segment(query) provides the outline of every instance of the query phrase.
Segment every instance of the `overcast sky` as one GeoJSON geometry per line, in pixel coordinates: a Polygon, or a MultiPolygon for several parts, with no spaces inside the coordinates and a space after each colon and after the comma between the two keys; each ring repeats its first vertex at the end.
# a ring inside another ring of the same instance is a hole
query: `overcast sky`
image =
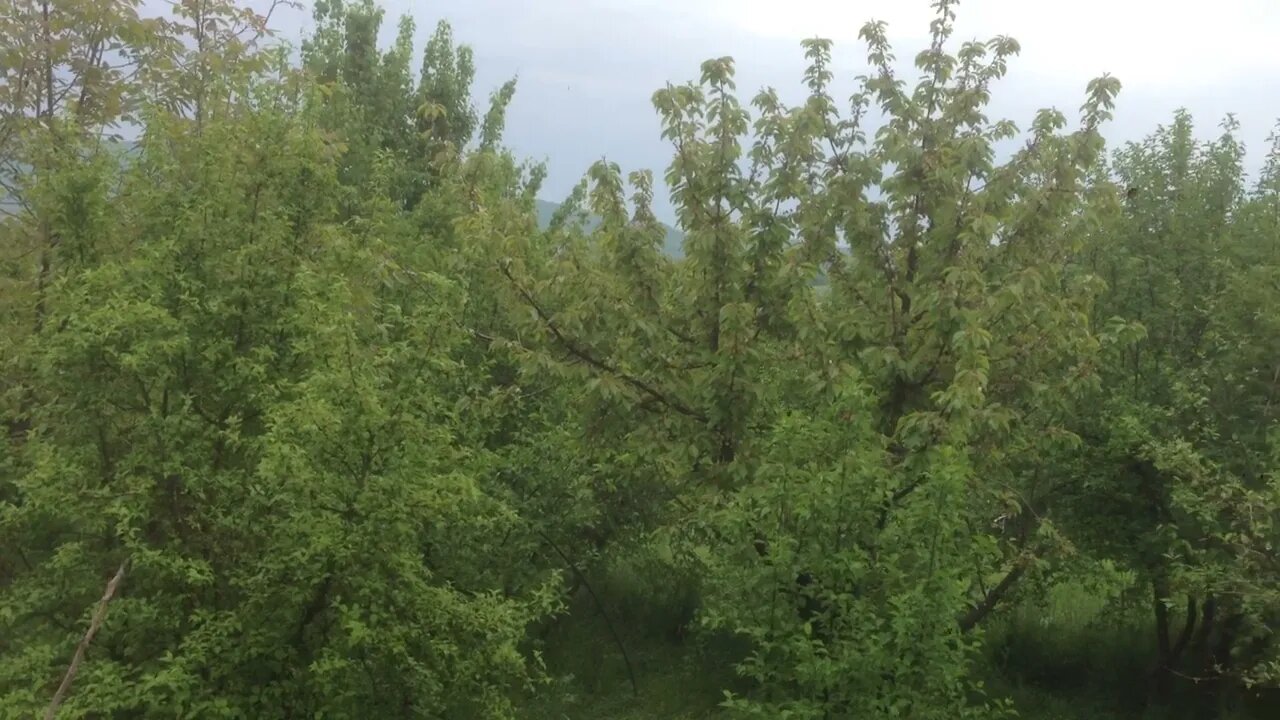
{"type": "MultiPolygon", "coordinates": [[[[536,0],[382,0],[388,15],[383,34],[390,37],[400,13],[416,17],[420,46],[441,17],[451,21],[457,39],[474,47],[477,63],[477,96],[482,98],[509,76],[519,75],[518,91],[508,116],[506,140],[522,157],[549,161],[550,174],[542,196],[560,200],[593,161],[605,155],[629,170],[650,167],[659,178],[670,157],[649,99],[664,83],[696,79],[701,60],[726,55],[735,57],[743,102],[764,85],[776,86],[785,99],[801,98],[802,38],[818,36],[834,39],[838,96],[850,94],[853,77],[865,71],[865,51],[856,36],[868,19],[885,19],[898,58],[907,63],[925,46],[932,12],[928,0],[536,0]]],[[[1265,150],[1265,139],[1280,114],[1280,0],[965,0],[959,4],[955,41],[1010,34],[1020,42],[1023,53],[1011,62],[1009,74],[994,90],[990,116],[1010,118],[1025,129],[1037,109],[1054,105],[1074,118],[1089,79],[1109,71],[1123,83],[1114,120],[1106,132],[1111,143],[1141,138],[1182,106],[1194,113],[1201,136],[1212,136],[1225,113],[1236,112],[1249,150],[1249,167],[1255,170],[1265,150]]],[[[309,10],[279,18],[283,38],[296,41],[309,22],[309,10]]],[[[664,199],[658,213],[670,220],[670,206],[664,199]]]]}

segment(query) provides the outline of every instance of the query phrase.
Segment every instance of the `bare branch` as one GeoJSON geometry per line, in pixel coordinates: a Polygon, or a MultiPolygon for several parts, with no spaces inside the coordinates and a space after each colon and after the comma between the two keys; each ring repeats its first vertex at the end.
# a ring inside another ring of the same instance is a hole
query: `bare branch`
{"type": "Polygon", "coordinates": [[[65,699],[89,645],[105,619],[108,605],[115,595],[119,585],[125,575],[128,563],[127,559],[120,564],[115,574],[108,583],[104,593],[93,615],[88,629],[78,645],[72,660],[44,715],[44,720],[54,720],[59,707],[65,699]]]}

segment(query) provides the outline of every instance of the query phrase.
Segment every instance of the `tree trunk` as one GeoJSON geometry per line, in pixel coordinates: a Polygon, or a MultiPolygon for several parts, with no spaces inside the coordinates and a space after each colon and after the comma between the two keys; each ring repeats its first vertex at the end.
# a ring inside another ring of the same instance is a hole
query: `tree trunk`
{"type": "Polygon", "coordinates": [[[1169,635],[1169,626],[1168,609],[1164,603],[1168,595],[1167,580],[1163,577],[1163,573],[1158,573],[1152,581],[1153,601],[1153,609],[1155,617],[1155,628],[1157,644],[1157,656],[1156,665],[1152,674],[1149,701],[1149,705],[1164,706],[1170,703],[1173,677],[1172,670],[1172,647],[1169,635]]]}

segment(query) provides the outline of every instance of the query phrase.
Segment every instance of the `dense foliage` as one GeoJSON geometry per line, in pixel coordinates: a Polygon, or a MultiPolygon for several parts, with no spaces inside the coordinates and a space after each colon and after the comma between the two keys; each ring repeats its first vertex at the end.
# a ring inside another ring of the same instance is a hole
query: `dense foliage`
{"type": "Polygon", "coordinates": [[[1097,711],[1201,718],[1260,712],[1280,686],[1280,133],[1256,182],[1247,181],[1234,119],[1205,142],[1184,112],[1143,141],[1108,152],[1101,135],[1120,85],[1108,76],[1089,83],[1076,119],[1045,109],[1024,130],[985,111],[1018,46],[1011,38],[952,43],[956,1],[938,0],[929,42],[909,70],[896,60],[880,22],[863,27],[868,70],[840,92],[828,41],[806,41],[805,99],[789,107],[772,88],[740,101],[730,57],[704,62],[699,81],[663,88],[652,99],[674,153],[664,176],[685,241],[681,258],[664,254],[652,172],[598,162],[545,226],[535,211],[545,169],[518,161],[500,140],[515,79],[475,106],[473,53],[441,21],[414,68],[414,21],[402,18],[389,49],[377,45],[384,12],[370,1],[317,0],[312,31],[296,54],[272,38],[268,13],[224,0],[182,0],[161,17],[147,17],[132,0],[24,0],[0,20],[0,319],[0,420],[0,713],[7,717],[601,717],[578,696],[626,697],[635,715],[820,718],[1050,717],[1054,711],[1023,688],[1074,693],[1055,616],[1075,587],[1100,596],[1093,627],[1137,628],[1118,655],[1086,672],[1098,688],[1119,674],[1126,687],[1097,711]],[[683,689],[685,704],[643,711],[654,664],[695,669],[707,682],[683,689]],[[622,659],[628,689],[571,676],[605,657],[622,659]]]}

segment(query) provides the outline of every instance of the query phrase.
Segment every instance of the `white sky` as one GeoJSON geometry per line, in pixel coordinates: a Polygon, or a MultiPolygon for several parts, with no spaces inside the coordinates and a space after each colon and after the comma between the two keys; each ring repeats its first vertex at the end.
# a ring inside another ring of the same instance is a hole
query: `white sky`
{"type": "MultiPolygon", "coordinates": [[[[562,199],[592,161],[606,155],[629,170],[647,166],[660,177],[670,157],[649,98],[663,83],[696,79],[702,59],[727,55],[735,57],[743,101],[765,85],[776,86],[784,98],[801,99],[802,38],[820,36],[835,40],[836,93],[847,94],[854,76],[865,71],[865,51],[856,34],[867,19],[884,19],[904,70],[927,41],[931,0],[430,0],[383,0],[388,15],[383,31],[389,38],[399,14],[414,14],[422,41],[441,17],[453,23],[456,38],[473,46],[478,64],[477,95],[480,99],[512,74],[521,77],[508,120],[507,140],[521,155],[551,161],[544,198],[562,199]]],[[[1123,82],[1116,115],[1106,134],[1113,143],[1141,138],[1183,106],[1192,112],[1202,135],[1213,135],[1225,113],[1236,112],[1253,168],[1264,153],[1264,140],[1280,114],[1280,0],[964,0],[958,4],[955,42],[1010,34],[1022,45],[1022,54],[1011,61],[1009,76],[994,89],[989,115],[1009,118],[1025,128],[1038,108],[1056,106],[1073,118],[1089,79],[1109,71],[1123,82]]],[[[281,17],[285,37],[294,41],[309,23],[310,10],[281,17]]],[[[658,213],[671,217],[664,203],[658,213]]]]}
{"type": "MultiPolygon", "coordinates": [[[[1134,85],[1172,90],[1189,85],[1212,84],[1225,75],[1268,71],[1273,81],[1280,79],[1280,54],[1274,49],[1280,33],[1280,2],[1273,0],[967,0],[959,4],[956,38],[985,37],[1000,33],[1017,38],[1023,46],[1020,68],[1061,81],[1078,81],[1092,73],[1109,72],[1134,85]]],[[[934,11],[925,0],[864,0],[857,2],[834,0],[695,0],[691,3],[716,20],[757,36],[792,39],[819,34],[843,42],[855,42],[860,25],[871,17],[889,22],[891,33],[901,40],[923,43],[934,11]]],[[[645,3],[656,10],[676,3],[654,1],[645,3]]],[[[641,5],[644,0],[616,0],[610,4],[641,5]]]]}

